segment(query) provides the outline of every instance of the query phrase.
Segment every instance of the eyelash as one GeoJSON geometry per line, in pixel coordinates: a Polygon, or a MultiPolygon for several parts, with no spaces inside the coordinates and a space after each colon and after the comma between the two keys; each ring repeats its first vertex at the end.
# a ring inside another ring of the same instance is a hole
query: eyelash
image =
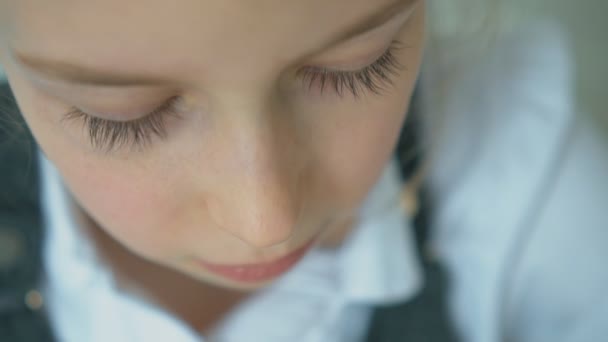
{"type": "MultiPolygon", "coordinates": [[[[176,96],[168,100],[164,104],[145,116],[135,120],[127,121],[117,121],[104,119],[90,115],[74,107],[63,117],[61,121],[69,121],[76,120],[82,123],[87,132],[91,145],[96,149],[108,152],[127,146],[139,148],[144,148],[149,145],[154,137],[165,138],[166,134],[165,120],[167,116],[180,117],[176,106],[182,97],[176,96]]],[[[400,42],[394,41],[384,54],[373,63],[361,70],[353,71],[342,71],[316,67],[307,67],[298,72],[310,92],[314,86],[318,85],[321,95],[329,85],[339,97],[343,97],[347,91],[357,99],[366,91],[378,95],[389,86],[393,85],[392,77],[397,75],[399,71],[403,69],[396,56],[396,51],[402,47],[400,42]]]]}
{"type": "Polygon", "coordinates": [[[327,86],[331,87],[335,93],[342,97],[348,92],[356,98],[358,98],[366,91],[379,95],[389,86],[393,85],[392,77],[397,75],[403,68],[396,56],[396,52],[404,46],[398,41],[394,41],[383,55],[370,65],[361,70],[353,71],[341,71],[318,67],[308,67],[302,70],[300,74],[304,80],[309,91],[317,84],[322,95],[327,86]]]}
{"type": "Polygon", "coordinates": [[[177,104],[181,99],[178,95],[166,101],[165,103],[145,116],[135,120],[127,121],[116,121],[99,118],[88,114],[74,107],[62,118],[62,121],[68,121],[77,120],[83,125],[87,132],[91,145],[96,149],[108,152],[127,146],[142,148],[150,144],[154,136],[162,138],[166,138],[166,132],[165,121],[167,116],[179,117],[179,112],[177,109],[177,104]]]}

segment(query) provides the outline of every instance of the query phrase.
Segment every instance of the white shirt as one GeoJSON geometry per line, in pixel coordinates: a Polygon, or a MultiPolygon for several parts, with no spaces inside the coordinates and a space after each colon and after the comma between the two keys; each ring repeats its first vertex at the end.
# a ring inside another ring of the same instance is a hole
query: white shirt
{"type": "Polygon", "coordinates": [[[373,305],[402,302],[414,295],[421,286],[422,279],[407,218],[399,203],[400,181],[396,162],[391,161],[361,210],[361,220],[343,244],[336,250],[314,248],[290,271],[269,287],[257,293],[234,310],[210,336],[201,337],[182,322],[164,310],[136,297],[117,290],[110,270],[95,253],[94,246],[80,232],[68,208],[67,194],[57,170],[42,156],[43,206],[46,219],[45,263],[48,279],[45,292],[48,304],[49,315],[60,342],[96,342],[173,341],[179,342],[212,341],[230,342],[251,341],[356,342],[365,337],[373,305]]]}
{"type": "MultiPolygon", "coordinates": [[[[550,23],[539,23],[498,37],[492,41],[492,48],[485,52],[484,59],[463,72],[445,106],[446,112],[430,111],[428,115],[437,115],[446,120],[445,142],[434,157],[431,179],[436,199],[432,228],[434,247],[450,274],[449,304],[451,316],[463,342],[595,342],[608,340],[608,230],[608,181],[608,141],[584,114],[575,112],[571,47],[559,27],[550,23]]],[[[441,81],[452,67],[436,68],[426,73],[428,86],[441,81]]]]}

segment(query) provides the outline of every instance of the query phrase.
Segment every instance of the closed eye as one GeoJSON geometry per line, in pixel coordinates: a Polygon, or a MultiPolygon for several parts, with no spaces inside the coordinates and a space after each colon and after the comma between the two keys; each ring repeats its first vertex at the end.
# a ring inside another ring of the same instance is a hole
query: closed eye
{"type": "MultiPolygon", "coordinates": [[[[63,116],[62,121],[77,121],[82,124],[93,148],[103,151],[108,152],[127,147],[142,149],[149,145],[156,138],[164,139],[167,135],[165,123],[168,117],[180,117],[176,106],[182,97],[174,96],[159,107],[141,118],[128,121],[119,121],[104,119],[86,113],[75,107],[63,116]]],[[[404,67],[399,63],[396,53],[404,46],[398,41],[394,41],[380,58],[360,70],[352,71],[343,71],[320,67],[305,67],[299,71],[308,92],[316,88],[322,95],[328,88],[341,98],[348,93],[358,98],[368,92],[379,95],[389,87],[393,85],[393,79],[404,67]]]]}
{"type": "Polygon", "coordinates": [[[169,116],[178,117],[177,104],[181,99],[178,95],[169,99],[162,105],[153,111],[138,119],[127,121],[121,121],[109,120],[90,115],[74,107],[62,118],[62,121],[79,121],[85,129],[91,144],[95,149],[102,150],[108,152],[127,146],[139,148],[143,148],[150,144],[155,137],[163,139],[167,136],[165,121],[169,116]]]}
{"type": "Polygon", "coordinates": [[[398,74],[404,68],[399,62],[396,55],[397,51],[403,48],[403,44],[398,41],[394,41],[382,56],[372,63],[360,70],[354,71],[344,71],[336,70],[320,67],[306,67],[300,71],[300,75],[304,79],[304,83],[310,92],[315,86],[322,95],[328,87],[341,98],[347,92],[358,98],[366,92],[370,92],[374,94],[378,95],[389,86],[393,85],[392,78],[398,74]]]}

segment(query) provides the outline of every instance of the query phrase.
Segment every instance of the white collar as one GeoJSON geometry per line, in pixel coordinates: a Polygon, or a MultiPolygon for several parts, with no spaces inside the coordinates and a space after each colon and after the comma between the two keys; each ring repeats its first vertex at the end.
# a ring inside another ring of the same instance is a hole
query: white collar
{"type": "Polygon", "coordinates": [[[361,218],[358,229],[354,234],[350,235],[340,250],[339,254],[341,278],[344,293],[354,300],[374,304],[382,304],[399,302],[407,299],[418,291],[422,284],[422,274],[416,253],[411,222],[400,203],[400,195],[402,186],[397,163],[394,159],[386,168],[382,176],[368,197],[361,211],[361,218]]]}

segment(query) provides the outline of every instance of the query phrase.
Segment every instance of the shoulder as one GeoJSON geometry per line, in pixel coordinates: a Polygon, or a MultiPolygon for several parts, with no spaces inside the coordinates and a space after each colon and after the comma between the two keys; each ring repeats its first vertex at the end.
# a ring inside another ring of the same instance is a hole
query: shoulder
{"type": "MultiPolygon", "coordinates": [[[[450,90],[440,111],[429,111],[424,114],[431,116],[430,121],[441,129],[429,129],[434,145],[431,156],[430,184],[437,198],[440,220],[452,221],[457,218],[470,228],[492,224],[494,233],[504,232],[504,244],[508,241],[506,235],[513,233],[519,217],[523,216],[534,205],[535,197],[555,167],[569,139],[576,118],[572,85],[572,62],[565,38],[557,26],[550,24],[539,24],[528,29],[507,34],[498,38],[484,60],[469,68],[450,90]]],[[[447,227],[455,225],[443,222],[447,227]]]]}
{"type": "MultiPolygon", "coordinates": [[[[482,57],[444,59],[443,63],[425,68],[422,77],[422,88],[429,89],[430,97],[425,99],[424,105],[428,132],[435,147],[432,156],[432,181],[444,191],[463,181],[460,177],[473,177],[476,169],[487,174],[486,167],[500,168],[505,165],[522,165],[531,154],[548,155],[551,149],[558,145],[574,116],[573,62],[566,34],[552,21],[543,21],[519,29],[501,33],[483,49],[482,57]],[[434,89],[443,89],[440,94],[436,94],[434,89]]],[[[530,163],[526,168],[535,167],[530,163]]]]}
{"type": "Polygon", "coordinates": [[[601,132],[589,119],[582,115],[577,120],[569,140],[561,151],[559,167],[552,170],[554,181],[544,191],[535,223],[520,241],[518,261],[512,266],[514,275],[508,304],[509,320],[514,331],[520,335],[517,340],[526,341],[542,340],[565,341],[585,341],[574,336],[608,336],[608,326],[597,317],[605,317],[608,300],[608,268],[604,267],[608,256],[608,216],[606,212],[608,200],[608,184],[605,179],[608,174],[608,140],[605,132],[601,132]]]}
{"type": "Polygon", "coordinates": [[[0,260],[0,303],[0,314],[3,318],[0,322],[3,340],[15,341],[24,339],[42,341],[52,340],[51,328],[43,312],[23,300],[41,285],[42,265],[41,255],[43,231],[38,198],[37,157],[35,144],[20,115],[9,87],[0,80],[0,260]]]}
{"type": "Polygon", "coordinates": [[[0,169],[0,179],[2,183],[0,190],[0,201],[4,207],[21,206],[35,206],[38,200],[36,158],[37,160],[37,147],[20,113],[10,88],[7,84],[0,81],[0,156],[2,163],[0,169]]]}
{"type": "Polygon", "coordinates": [[[523,341],[547,340],[566,341],[557,332],[563,332],[569,319],[587,320],[582,313],[591,309],[591,303],[603,296],[600,289],[608,286],[608,269],[601,269],[600,260],[607,259],[608,223],[605,205],[608,201],[608,189],[602,179],[608,172],[607,144],[601,133],[585,116],[576,112],[572,83],[572,61],[566,35],[550,22],[499,37],[484,60],[468,66],[446,98],[446,105],[439,111],[431,111],[429,115],[438,117],[443,127],[436,152],[432,158],[430,184],[437,201],[433,226],[435,247],[451,273],[451,311],[469,341],[487,341],[496,338],[504,318],[523,341]],[[555,338],[536,334],[556,332],[555,338]]]}

